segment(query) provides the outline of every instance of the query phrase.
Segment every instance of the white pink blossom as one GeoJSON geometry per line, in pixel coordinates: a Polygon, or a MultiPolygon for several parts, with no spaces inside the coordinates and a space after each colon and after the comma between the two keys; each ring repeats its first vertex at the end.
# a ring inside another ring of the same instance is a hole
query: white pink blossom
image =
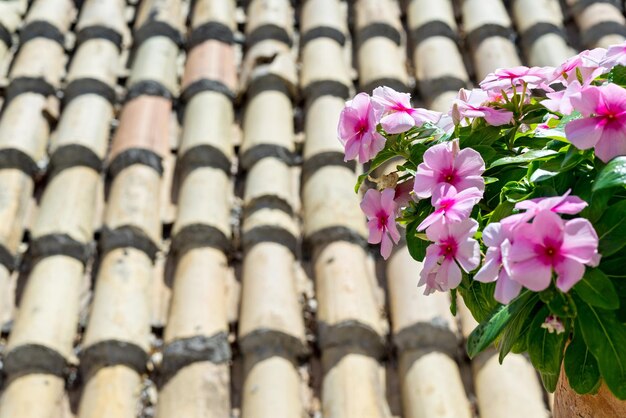
{"type": "Polygon", "coordinates": [[[479,202],[483,195],[482,191],[474,187],[457,192],[455,187],[447,184],[439,186],[433,193],[432,202],[435,210],[421,222],[417,229],[419,231],[423,230],[438,221],[451,222],[457,222],[468,218],[474,206],[479,202]]]}
{"type": "Polygon", "coordinates": [[[474,219],[466,219],[460,222],[448,223],[435,223],[426,230],[426,234],[429,240],[433,242],[426,250],[425,256],[418,286],[425,286],[424,294],[429,294],[435,291],[445,291],[455,288],[460,284],[462,278],[461,267],[466,273],[474,270],[480,262],[480,252],[478,243],[473,237],[477,230],[478,224],[474,219]]]}
{"type": "Polygon", "coordinates": [[[512,228],[508,225],[499,223],[490,223],[484,228],[482,238],[484,243],[488,248],[481,268],[474,277],[475,280],[486,283],[496,281],[496,286],[494,297],[500,303],[507,304],[517,296],[520,292],[522,287],[520,283],[512,280],[506,268],[504,268],[503,259],[507,257],[513,238],[512,228]]]}
{"type": "Polygon", "coordinates": [[[338,135],[339,139],[345,148],[345,161],[356,159],[360,163],[364,163],[370,160],[375,156],[384,148],[385,142],[385,138],[376,131],[377,121],[371,104],[370,97],[364,93],[360,93],[355,96],[353,100],[347,102],[340,115],[338,127],[338,135]]]}
{"type": "Polygon", "coordinates": [[[570,121],[565,128],[566,138],[579,149],[585,149],[594,148],[597,157],[606,162],[617,156],[626,155],[626,89],[612,83],[600,87],[592,86],[586,88],[570,98],[572,105],[585,117],[570,121]]]}
{"type": "Polygon", "coordinates": [[[400,236],[395,221],[397,206],[394,200],[395,194],[395,190],[391,188],[387,188],[380,192],[372,188],[366,192],[363,200],[360,205],[368,220],[369,235],[368,242],[374,244],[381,243],[381,255],[386,259],[390,256],[393,244],[399,242],[400,236]]]}
{"type": "Polygon", "coordinates": [[[432,196],[433,192],[441,186],[446,184],[454,186],[457,191],[461,191],[473,187],[481,191],[484,191],[484,180],[482,175],[485,170],[485,165],[480,153],[470,148],[460,150],[457,140],[434,145],[424,153],[423,162],[417,168],[415,177],[414,190],[417,197],[424,198],[432,196]]]}
{"type": "Polygon", "coordinates": [[[388,134],[396,134],[405,132],[415,126],[420,126],[427,122],[435,123],[439,121],[441,114],[430,110],[412,108],[410,101],[410,94],[398,92],[389,87],[384,86],[374,89],[372,99],[372,103],[377,120],[379,120],[382,127],[388,134]]]}
{"type": "Polygon", "coordinates": [[[561,291],[566,292],[573,286],[582,279],[585,269],[585,265],[594,266],[599,262],[598,250],[598,237],[592,225],[587,219],[579,218],[565,221],[552,211],[544,210],[537,214],[532,223],[526,223],[515,228],[513,240],[507,256],[502,258],[504,265],[511,278],[532,291],[541,291],[546,289],[551,283],[553,272],[557,275],[556,285],[561,291]]]}
{"type": "Polygon", "coordinates": [[[468,89],[461,89],[458,94],[456,99],[453,103],[452,109],[450,113],[455,123],[459,123],[466,118],[473,119],[481,116],[489,125],[496,126],[504,125],[510,122],[514,113],[503,109],[498,109],[488,106],[490,99],[488,94],[484,91],[480,89],[466,90],[468,89]]]}

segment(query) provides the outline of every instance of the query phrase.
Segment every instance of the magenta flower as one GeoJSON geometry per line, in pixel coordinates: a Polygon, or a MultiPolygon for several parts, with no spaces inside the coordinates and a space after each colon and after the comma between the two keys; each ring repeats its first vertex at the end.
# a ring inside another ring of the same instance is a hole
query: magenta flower
{"type": "Polygon", "coordinates": [[[523,224],[515,229],[513,240],[507,256],[503,258],[503,262],[512,279],[533,291],[543,291],[550,285],[553,271],[557,274],[556,286],[565,293],[573,286],[582,279],[585,269],[585,265],[594,266],[599,262],[598,247],[598,237],[592,225],[588,220],[581,218],[565,221],[552,211],[542,211],[537,214],[531,224],[523,224]]]}
{"type": "Polygon", "coordinates": [[[521,284],[511,279],[510,275],[503,265],[503,258],[508,256],[513,237],[512,230],[509,226],[498,223],[491,223],[484,228],[482,237],[484,242],[488,247],[483,264],[481,268],[474,277],[475,280],[486,283],[496,281],[496,285],[494,297],[498,302],[506,304],[515,298],[521,291],[521,284]]]}
{"type": "Polygon", "coordinates": [[[368,242],[374,244],[381,243],[381,254],[385,260],[390,256],[393,243],[399,243],[400,235],[395,222],[396,206],[394,199],[395,193],[394,189],[389,188],[382,191],[382,193],[372,188],[366,192],[363,200],[360,205],[368,220],[369,234],[368,242]]]}
{"type": "Polygon", "coordinates": [[[373,92],[372,103],[377,120],[379,120],[383,129],[390,134],[395,134],[405,132],[415,126],[420,126],[427,122],[437,123],[441,116],[440,113],[431,111],[424,109],[415,109],[411,106],[409,94],[398,92],[389,87],[377,87],[373,92]]]}
{"type": "Polygon", "coordinates": [[[520,87],[525,83],[529,89],[541,88],[548,91],[552,90],[546,85],[554,69],[552,68],[547,68],[519,66],[505,69],[498,69],[488,75],[480,84],[481,89],[488,92],[491,91],[500,92],[500,90],[509,91],[513,87],[520,87]]]}
{"type": "Polygon", "coordinates": [[[417,197],[422,198],[430,197],[441,185],[448,184],[454,186],[458,192],[469,188],[475,187],[482,192],[484,188],[484,180],[481,175],[485,170],[485,164],[480,154],[475,150],[468,148],[460,150],[457,140],[439,144],[430,148],[424,153],[423,162],[419,165],[415,176],[414,191],[417,197]]]}
{"type": "Polygon", "coordinates": [[[478,266],[480,259],[480,252],[478,243],[473,237],[477,230],[478,224],[474,219],[466,219],[460,222],[450,223],[435,223],[425,231],[428,239],[434,242],[427,248],[418,286],[426,285],[424,294],[430,294],[436,290],[445,291],[455,288],[460,284],[462,276],[459,266],[466,272],[470,272],[478,266]]]}
{"type": "Polygon", "coordinates": [[[368,95],[364,93],[358,93],[353,100],[346,102],[346,106],[342,111],[340,115],[338,127],[338,135],[339,139],[345,148],[345,161],[356,159],[360,163],[364,163],[370,160],[375,156],[385,147],[385,138],[376,131],[377,123],[370,99],[368,95]]]}
{"type": "Polygon", "coordinates": [[[468,218],[474,206],[479,202],[484,193],[475,187],[473,187],[457,192],[456,188],[448,184],[443,184],[433,192],[432,201],[435,211],[424,219],[417,228],[418,232],[439,221],[448,222],[457,222],[468,218]]]}
{"type": "Polygon", "coordinates": [[[513,227],[531,220],[541,211],[550,211],[556,213],[573,215],[581,212],[588,204],[588,203],[576,196],[570,196],[571,188],[561,196],[531,199],[519,202],[515,205],[515,209],[524,210],[525,212],[509,216],[501,221],[513,227]]]}
{"type": "Polygon", "coordinates": [[[485,91],[478,89],[469,90],[461,89],[458,94],[457,98],[454,102],[451,112],[453,119],[457,124],[465,118],[470,118],[483,117],[488,124],[494,126],[499,126],[509,123],[513,117],[513,113],[509,111],[500,109],[495,109],[486,105],[490,102],[488,94],[485,91]]]}
{"type": "Polygon", "coordinates": [[[590,86],[584,89],[577,95],[570,98],[571,102],[575,109],[581,112],[584,118],[573,120],[566,125],[565,130],[567,139],[579,149],[587,149],[595,147],[595,153],[602,161],[607,162],[617,156],[626,155],[626,89],[612,83],[601,87],[590,86]]]}

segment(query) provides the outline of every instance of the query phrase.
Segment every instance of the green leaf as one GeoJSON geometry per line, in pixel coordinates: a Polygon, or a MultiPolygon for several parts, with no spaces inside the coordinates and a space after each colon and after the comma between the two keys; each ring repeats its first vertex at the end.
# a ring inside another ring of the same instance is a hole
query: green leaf
{"type": "Polygon", "coordinates": [[[623,200],[607,208],[599,221],[594,224],[595,228],[600,240],[598,250],[603,257],[608,257],[622,249],[626,244],[626,219],[626,201],[623,200]]]}
{"type": "Polygon", "coordinates": [[[502,363],[505,357],[513,348],[517,344],[522,341],[525,343],[527,337],[527,333],[530,328],[531,323],[530,319],[534,318],[533,314],[537,307],[537,303],[539,300],[539,295],[536,293],[532,293],[531,295],[506,327],[502,334],[499,345],[499,362],[502,363]]]}
{"type": "Polygon", "coordinates": [[[623,86],[626,85],[626,67],[620,65],[614,66],[611,71],[610,71],[607,77],[609,81],[623,86]]]}
{"type": "Polygon", "coordinates": [[[522,154],[511,157],[504,157],[499,159],[495,161],[490,165],[489,169],[503,165],[527,163],[533,161],[541,159],[545,159],[548,157],[558,154],[557,151],[551,150],[532,150],[522,154]]]}
{"type": "Polygon", "coordinates": [[[579,316],[579,322],[585,342],[589,349],[597,360],[600,372],[608,387],[617,398],[626,400],[626,326],[618,322],[613,312],[604,310],[590,305],[577,299],[577,305],[579,316]]]}
{"type": "Polygon", "coordinates": [[[450,290],[450,298],[451,302],[450,307],[450,311],[453,316],[457,316],[457,290],[456,288],[450,290]]]}
{"type": "Polygon", "coordinates": [[[359,175],[354,189],[355,193],[358,193],[360,189],[362,184],[367,177],[369,173],[364,173],[360,175],[359,175]]]}
{"type": "Polygon", "coordinates": [[[593,306],[605,309],[616,309],[620,306],[618,296],[611,280],[598,268],[590,269],[588,267],[582,280],[576,284],[573,288],[577,295],[584,301],[593,306]]]}
{"type": "Polygon", "coordinates": [[[579,327],[580,326],[576,326],[574,337],[566,350],[564,360],[564,369],[567,376],[570,387],[576,392],[580,394],[585,394],[593,392],[600,382],[600,374],[597,361],[585,343],[579,327]]]}
{"type": "Polygon", "coordinates": [[[543,385],[546,390],[551,393],[555,392],[558,381],[559,376],[560,375],[551,373],[539,372],[540,377],[543,385]]]}
{"type": "Polygon", "coordinates": [[[417,227],[421,221],[416,220],[409,223],[406,228],[406,235],[407,247],[411,256],[416,260],[421,262],[424,259],[429,242],[424,240],[420,238],[416,232],[417,227]]]}
{"type": "Polygon", "coordinates": [[[504,201],[497,206],[491,214],[489,221],[490,223],[497,222],[513,213],[514,205],[515,204],[508,201],[504,201]]]}
{"type": "Polygon", "coordinates": [[[528,354],[533,365],[541,374],[544,385],[548,391],[554,392],[560,371],[566,339],[568,332],[563,332],[559,334],[552,332],[542,326],[550,312],[548,308],[544,306],[535,316],[530,328],[528,335],[528,354]]]}
{"type": "Polygon", "coordinates": [[[536,183],[544,181],[552,178],[559,174],[559,172],[543,170],[544,169],[536,169],[532,174],[529,179],[531,183],[536,183]]]}
{"type": "Polygon", "coordinates": [[[489,318],[495,308],[499,305],[493,296],[495,289],[495,283],[483,283],[470,279],[464,278],[462,284],[457,289],[461,295],[466,305],[474,317],[478,322],[482,322],[489,318]]]}
{"type": "Polygon", "coordinates": [[[501,138],[501,128],[487,125],[482,125],[481,127],[477,128],[470,126],[462,128],[459,134],[459,144],[461,148],[468,148],[466,147],[474,148],[483,145],[491,145],[501,138]]]}
{"type": "Polygon", "coordinates": [[[467,340],[467,347],[468,355],[472,358],[478,354],[494,342],[508,324],[526,305],[527,300],[531,297],[531,292],[526,292],[507,305],[502,305],[498,306],[488,320],[482,322],[472,331],[467,340]]]}
{"type": "Polygon", "coordinates": [[[474,150],[480,153],[480,154],[483,159],[487,164],[495,159],[497,155],[496,150],[490,145],[478,145],[473,147],[474,150]]]}
{"type": "Polygon", "coordinates": [[[598,174],[592,188],[594,192],[605,189],[615,187],[622,187],[626,186],[626,157],[622,156],[615,158],[607,163],[598,174]]]}

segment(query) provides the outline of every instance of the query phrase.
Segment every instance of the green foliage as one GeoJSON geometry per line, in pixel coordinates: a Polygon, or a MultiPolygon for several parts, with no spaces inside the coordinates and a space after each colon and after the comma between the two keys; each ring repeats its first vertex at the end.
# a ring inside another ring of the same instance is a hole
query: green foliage
{"type": "Polygon", "coordinates": [[[415,220],[408,224],[406,230],[406,235],[407,247],[412,257],[413,258],[418,261],[423,261],[429,242],[421,237],[416,233],[417,225],[419,224],[419,220],[415,220]]]}
{"type": "Polygon", "coordinates": [[[550,392],[554,392],[560,371],[567,336],[567,332],[558,333],[550,331],[542,326],[551,311],[545,305],[535,316],[532,322],[528,333],[527,346],[529,356],[533,365],[540,373],[545,388],[550,392]]]}
{"type": "Polygon", "coordinates": [[[597,269],[587,269],[582,280],[574,286],[574,290],[581,299],[590,305],[605,309],[617,309],[620,305],[618,296],[612,282],[602,270],[597,269]]]}
{"type": "Polygon", "coordinates": [[[570,387],[579,394],[593,393],[597,390],[600,384],[600,373],[597,361],[585,343],[583,336],[579,326],[577,326],[575,330],[573,338],[567,347],[564,359],[564,369],[567,376],[570,387]]]}
{"type": "Polygon", "coordinates": [[[595,225],[598,236],[600,240],[599,251],[604,257],[608,257],[620,251],[626,244],[626,201],[621,201],[608,207],[600,219],[595,225]]]}
{"type": "Polygon", "coordinates": [[[600,170],[594,183],[592,190],[597,191],[614,187],[622,187],[626,186],[626,157],[616,157],[600,170]]]}
{"type": "Polygon", "coordinates": [[[591,305],[581,300],[577,300],[577,307],[579,314],[579,323],[585,343],[598,362],[599,369],[602,377],[613,394],[620,399],[626,400],[626,326],[618,321],[613,311],[604,310],[591,305]]]}
{"type": "Polygon", "coordinates": [[[474,357],[494,342],[509,323],[514,318],[524,312],[528,301],[533,295],[529,292],[524,292],[508,305],[499,305],[493,312],[486,321],[481,322],[475,330],[469,336],[467,342],[467,350],[470,358],[474,357]]]}

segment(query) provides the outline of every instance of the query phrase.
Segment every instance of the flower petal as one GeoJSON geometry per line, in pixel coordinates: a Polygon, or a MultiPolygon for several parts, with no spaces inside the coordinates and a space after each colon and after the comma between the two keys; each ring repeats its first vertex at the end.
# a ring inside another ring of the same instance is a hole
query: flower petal
{"type": "Polygon", "coordinates": [[[368,218],[372,218],[376,217],[378,213],[382,210],[381,201],[381,193],[374,189],[369,189],[365,194],[361,203],[360,204],[361,209],[368,218]]]}
{"type": "Polygon", "coordinates": [[[436,210],[425,218],[417,227],[417,231],[421,231],[442,220],[444,216],[444,212],[440,210],[436,210]]]}
{"type": "MultiPolygon", "coordinates": [[[[538,258],[530,258],[526,260],[514,263],[511,267],[511,278],[532,291],[543,291],[550,285],[552,273],[552,266],[545,264],[538,258]]],[[[514,244],[512,248],[516,245],[514,244]]]]}
{"type": "Polygon", "coordinates": [[[461,272],[459,268],[453,260],[444,259],[441,264],[440,268],[437,272],[435,280],[440,286],[442,290],[446,291],[457,287],[461,282],[462,277],[461,272]]]}
{"type": "Polygon", "coordinates": [[[582,263],[592,263],[597,254],[598,244],[599,240],[596,231],[588,220],[581,218],[566,221],[564,229],[564,239],[561,247],[561,251],[564,256],[582,263]]]}
{"type": "Polygon", "coordinates": [[[485,170],[485,164],[480,154],[476,151],[470,148],[465,148],[459,152],[455,159],[454,164],[456,170],[456,174],[458,177],[475,176],[480,176],[485,170]]]}
{"type": "Polygon", "coordinates": [[[391,254],[392,248],[393,248],[393,244],[388,234],[384,233],[382,237],[381,243],[381,247],[380,251],[383,258],[383,259],[387,260],[391,254]]]}
{"type": "Polygon", "coordinates": [[[395,189],[389,188],[385,188],[380,194],[380,204],[382,209],[385,213],[391,217],[393,217],[394,213],[396,209],[396,205],[394,200],[395,196],[395,189]]]}
{"type": "Polygon", "coordinates": [[[468,240],[459,244],[457,249],[456,260],[467,273],[475,269],[479,265],[480,261],[480,249],[477,241],[473,239],[468,239],[468,240]]]}
{"type": "Polygon", "coordinates": [[[368,237],[368,243],[377,244],[381,242],[383,234],[383,230],[379,227],[379,223],[378,219],[374,218],[368,221],[369,236],[368,237]]]}
{"type": "Polygon", "coordinates": [[[565,133],[568,140],[578,148],[583,150],[591,148],[595,146],[601,138],[603,130],[600,124],[603,118],[592,117],[573,120],[567,123],[565,127],[565,133]]]}
{"type": "Polygon", "coordinates": [[[514,298],[518,296],[522,288],[521,284],[511,279],[505,270],[503,269],[500,274],[496,283],[496,288],[494,294],[494,298],[499,302],[503,304],[507,304],[513,300],[514,298]]]}
{"type": "Polygon", "coordinates": [[[432,170],[438,172],[452,169],[454,165],[454,156],[452,150],[452,142],[446,142],[430,147],[424,154],[423,159],[425,164],[432,170]]]}
{"type": "Polygon", "coordinates": [[[574,285],[582,279],[586,267],[581,262],[566,258],[555,265],[555,270],[558,275],[556,283],[557,286],[561,291],[566,292],[570,290],[574,285]]]}
{"type": "Polygon", "coordinates": [[[429,240],[435,242],[439,242],[443,239],[447,237],[449,233],[448,225],[442,222],[435,222],[429,226],[426,230],[426,235],[429,240]]]}
{"type": "Polygon", "coordinates": [[[610,128],[608,127],[603,130],[600,138],[595,147],[595,154],[605,163],[618,156],[626,155],[626,131],[625,127],[621,127],[621,129],[610,128]]]}
{"type": "Polygon", "coordinates": [[[435,172],[427,167],[423,162],[418,167],[415,177],[414,185],[413,186],[413,190],[417,197],[422,199],[427,198],[431,196],[436,185],[437,185],[437,181],[435,172]]]}
{"type": "Polygon", "coordinates": [[[408,131],[410,129],[415,125],[415,120],[408,113],[401,111],[396,111],[398,112],[393,112],[388,115],[381,118],[380,122],[382,127],[387,133],[392,134],[396,134],[408,131]]]}
{"type": "Polygon", "coordinates": [[[495,281],[498,277],[499,272],[501,268],[501,263],[499,262],[500,254],[499,249],[494,248],[490,248],[487,252],[484,261],[483,265],[479,271],[474,275],[474,280],[485,283],[491,282],[495,281]]]}

